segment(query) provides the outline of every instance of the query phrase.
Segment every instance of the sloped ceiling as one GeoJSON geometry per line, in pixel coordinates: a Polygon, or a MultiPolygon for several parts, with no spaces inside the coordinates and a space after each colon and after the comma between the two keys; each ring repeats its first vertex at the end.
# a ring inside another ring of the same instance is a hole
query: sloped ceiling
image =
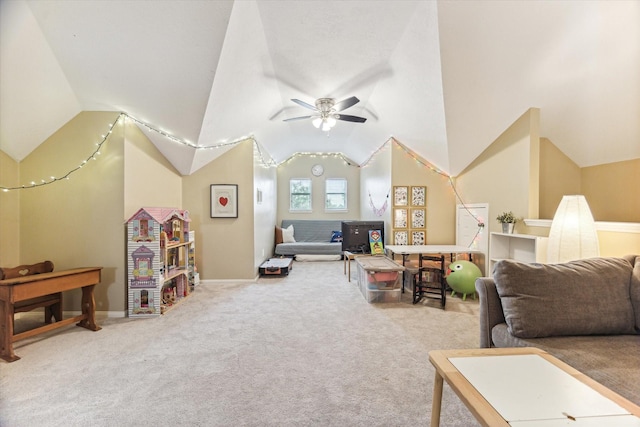
{"type": "MultiPolygon", "coordinates": [[[[548,138],[581,167],[640,158],[640,2],[634,1],[318,1],[192,1],[4,0],[0,4],[0,149],[19,162],[81,110],[121,111],[193,145],[214,146],[252,136],[278,163],[298,152],[339,152],[360,164],[392,136],[452,176],[458,174],[529,107],[541,108],[541,135],[548,138]],[[286,119],[310,113],[290,100],[295,97],[313,105],[315,98],[334,97],[337,101],[356,95],[361,101],[344,112],[368,118],[364,124],[341,121],[328,133],[314,128],[308,120],[282,122],[286,119]]],[[[201,149],[179,144],[145,127],[140,127],[183,176],[193,173],[229,148],[201,149]]]]}

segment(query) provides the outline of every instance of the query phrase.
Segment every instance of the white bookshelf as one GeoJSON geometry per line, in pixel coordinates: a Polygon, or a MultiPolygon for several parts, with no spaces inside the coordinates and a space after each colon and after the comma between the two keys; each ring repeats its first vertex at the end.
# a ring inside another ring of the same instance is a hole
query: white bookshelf
{"type": "Polygon", "coordinates": [[[520,234],[512,234],[493,232],[490,235],[490,268],[489,272],[492,272],[495,264],[498,260],[508,259],[528,263],[545,263],[548,237],[520,234]]]}

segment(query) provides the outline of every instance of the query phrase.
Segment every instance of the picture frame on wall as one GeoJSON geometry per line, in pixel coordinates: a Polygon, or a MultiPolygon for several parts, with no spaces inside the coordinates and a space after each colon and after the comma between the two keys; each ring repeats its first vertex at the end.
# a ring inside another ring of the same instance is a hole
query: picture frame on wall
{"type": "Polygon", "coordinates": [[[394,245],[408,245],[408,231],[404,230],[399,230],[401,231],[394,231],[393,235],[393,239],[394,245]]]}
{"type": "Polygon", "coordinates": [[[395,186],[393,196],[394,194],[393,202],[394,206],[407,206],[408,204],[408,194],[409,188],[406,186],[395,186]]]}
{"type": "Polygon", "coordinates": [[[426,186],[411,186],[411,206],[418,206],[416,207],[426,206],[426,186]]]}
{"type": "Polygon", "coordinates": [[[408,213],[406,208],[394,208],[394,227],[392,228],[407,228],[408,224],[408,213]]]}
{"type": "Polygon", "coordinates": [[[211,202],[210,213],[211,218],[238,218],[238,185],[234,184],[212,184],[210,187],[211,202]]]}
{"type": "Polygon", "coordinates": [[[426,209],[420,208],[412,208],[411,211],[411,228],[426,228],[426,209]]]}
{"type": "Polygon", "coordinates": [[[413,230],[411,233],[411,245],[425,245],[426,243],[426,231],[421,231],[413,230]]]}

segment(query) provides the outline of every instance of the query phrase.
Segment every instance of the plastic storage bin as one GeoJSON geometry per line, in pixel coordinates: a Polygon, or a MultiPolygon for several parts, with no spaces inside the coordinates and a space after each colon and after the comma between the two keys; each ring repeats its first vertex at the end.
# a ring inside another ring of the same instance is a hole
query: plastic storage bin
{"type": "Polygon", "coordinates": [[[373,256],[369,257],[359,257],[355,259],[358,267],[358,286],[366,301],[370,303],[400,302],[401,296],[402,273],[405,268],[397,263],[384,256],[373,256]]]}

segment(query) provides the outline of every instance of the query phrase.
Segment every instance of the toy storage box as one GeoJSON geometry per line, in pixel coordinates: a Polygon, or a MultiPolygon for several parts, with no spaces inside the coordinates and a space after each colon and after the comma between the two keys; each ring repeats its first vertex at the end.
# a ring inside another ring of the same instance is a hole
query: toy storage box
{"type": "Polygon", "coordinates": [[[358,268],[358,286],[366,301],[370,303],[395,302],[400,302],[401,298],[401,288],[403,272],[406,268],[385,256],[371,256],[369,257],[359,257],[355,258],[358,268]]]}

